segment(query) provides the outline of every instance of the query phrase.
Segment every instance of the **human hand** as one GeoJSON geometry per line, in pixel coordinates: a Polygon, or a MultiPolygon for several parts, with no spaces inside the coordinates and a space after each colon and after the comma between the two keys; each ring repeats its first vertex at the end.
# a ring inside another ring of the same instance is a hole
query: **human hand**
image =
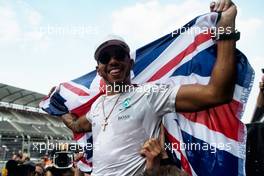
{"type": "Polygon", "coordinates": [[[156,162],[157,161],[155,160],[160,158],[158,157],[161,152],[161,146],[158,139],[150,138],[152,139],[147,140],[142,147],[140,151],[140,153],[141,155],[146,157],[146,169],[153,169],[156,162]]]}
{"type": "Polygon", "coordinates": [[[226,29],[223,31],[228,31],[226,30],[233,32],[235,31],[235,21],[237,13],[237,9],[234,3],[230,0],[219,0],[216,2],[212,2],[210,5],[211,12],[222,12],[221,18],[218,24],[218,27],[226,29]],[[226,28],[228,27],[229,29],[226,28]]]}
{"type": "Polygon", "coordinates": [[[219,0],[215,2],[216,1],[214,1],[210,3],[210,8],[211,12],[221,12],[225,11],[233,4],[231,0],[219,0]]]}
{"type": "Polygon", "coordinates": [[[66,100],[60,95],[58,91],[54,90],[57,88],[53,87],[50,92],[48,96],[50,97],[50,104],[49,108],[53,110],[50,113],[55,116],[61,116],[65,114],[69,113],[69,111],[66,105],[65,104],[66,100]]]}

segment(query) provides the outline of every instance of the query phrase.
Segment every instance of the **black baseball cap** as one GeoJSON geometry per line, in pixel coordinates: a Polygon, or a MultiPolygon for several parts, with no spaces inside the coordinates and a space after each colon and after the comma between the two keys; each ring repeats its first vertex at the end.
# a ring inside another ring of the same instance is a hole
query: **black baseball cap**
{"type": "Polygon", "coordinates": [[[105,40],[99,45],[95,51],[94,57],[96,61],[97,60],[98,60],[101,54],[105,49],[112,46],[116,46],[119,47],[127,53],[129,54],[130,53],[130,49],[129,47],[123,39],[117,36],[111,36],[111,37],[105,40]]]}

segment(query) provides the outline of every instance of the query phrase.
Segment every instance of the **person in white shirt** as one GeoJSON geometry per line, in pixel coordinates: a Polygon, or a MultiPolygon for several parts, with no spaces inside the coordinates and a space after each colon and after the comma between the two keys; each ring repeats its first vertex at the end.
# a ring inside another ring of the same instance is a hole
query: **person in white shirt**
{"type": "Polygon", "coordinates": [[[217,59],[208,85],[202,85],[196,84],[171,87],[166,85],[149,84],[137,86],[131,84],[130,72],[134,63],[129,54],[130,50],[127,44],[121,39],[112,39],[104,42],[95,50],[95,58],[98,64],[96,68],[98,73],[104,80],[106,84],[106,94],[98,98],[93,104],[88,114],[77,119],[70,113],[63,115],[62,118],[67,127],[71,129],[75,132],[92,132],[93,136],[93,168],[92,175],[99,176],[119,176],[140,175],[146,168],[146,161],[139,151],[146,140],[158,137],[160,128],[161,118],[164,114],[172,112],[189,112],[198,111],[229,102],[232,98],[234,89],[236,68],[235,51],[236,41],[234,37],[235,31],[235,20],[237,12],[236,7],[230,0],[221,0],[210,7],[212,11],[222,11],[222,16],[218,24],[218,27],[233,29],[231,34],[225,33],[225,37],[217,41],[217,59]]]}

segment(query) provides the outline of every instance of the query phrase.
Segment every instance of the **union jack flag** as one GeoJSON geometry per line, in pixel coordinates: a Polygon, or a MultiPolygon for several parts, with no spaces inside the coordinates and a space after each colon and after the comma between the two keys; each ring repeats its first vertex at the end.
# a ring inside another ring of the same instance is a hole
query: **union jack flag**
{"type": "MultiPolygon", "coordinates": [[[[176,164],[190,175],[228,175],[232,176],[237,175],[245,175],[246,127],[240,120],[250,92],[254,76],[254,71],[248,62],[246,57],[238,50],[236,50],[237,66],[237,75],[235,88],[233,99],[230,103],[199,112],[191,113],[173,113],[165,115],[163,122],[167,143],[173,144],[168,152],[169,156],[176,164]],[[178,147],[173,148],[175,145],[180,146],[184,145],[188,146],[192,144],[198,144],[207,148],[199,148],[194,150],[187,147],[183,150],[178,147]]],[[[154,41],[136,50],[132,56],[135,60],[135,65],[132,71],[132,82],[136,84],[140,84],[152,81],[174,85],[195,84],[208,84],[210,77],[216,58],[217,50],[215,41],[213,40],[210,32],[205,32],[204,29],[214,29],[220,14],[216,13],[209,13],[195,18],[181,28],[154,41]]],[[[70,111],[79,116],[83,115],[89,111],[92,104],[102,93],[99,88],[104,84],[102,80],[95,70],[85,75],[71,81],[60,84],[54,92],[58,92],[63,99],[62,103],[67,106],[70,111]]],[[[59,115],[64,113],[49,105],[53,94],[47,98],[40,103],[40,107],[51,115],[59,115]]],[[[91,171],[92,167],[92,151],[87,151],[87,157],[78,163],[79,167],[84,171],[91,171]]],[[[83,144],[88,142],[92,142],[92,133],[82,133],[80,134],[74,134],[74,139],[83,144]]]]}

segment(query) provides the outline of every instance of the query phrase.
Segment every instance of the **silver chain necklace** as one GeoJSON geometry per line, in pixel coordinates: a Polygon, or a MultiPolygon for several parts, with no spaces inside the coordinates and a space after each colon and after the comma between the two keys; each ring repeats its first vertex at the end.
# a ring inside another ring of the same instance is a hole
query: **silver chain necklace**
{"type": "Polygon", "coordinates": [[[103,110],[104,120],[102,124],[101,124],[104,132],[106,128],[106,127],[108,124],[108,120],[114,109],[118,101],[121,96],[121,93],[120,93],[113,106],[110,112],[106,117],[105,112],[104,102],[106,97],[105,96],[102,102],[102,106],[103,110]]]}

